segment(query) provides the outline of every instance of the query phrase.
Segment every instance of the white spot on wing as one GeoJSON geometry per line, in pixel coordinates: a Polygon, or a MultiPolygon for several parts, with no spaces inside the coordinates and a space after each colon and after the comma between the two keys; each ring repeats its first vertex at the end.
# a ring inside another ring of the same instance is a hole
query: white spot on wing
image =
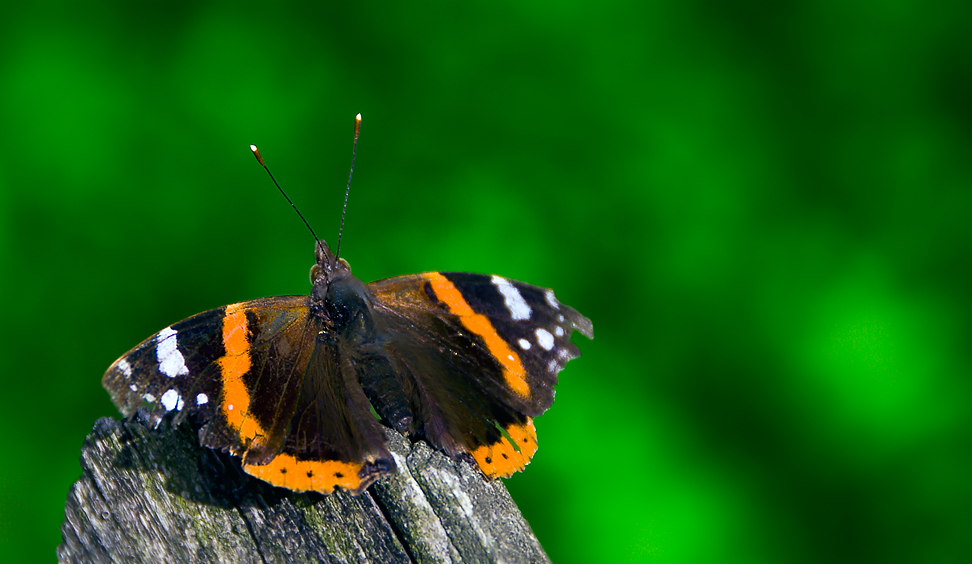
{"type": "Polygon", "coordinates": [[[161,396],[160,401],[167,411],[171,411],[177,407],[181,402],[181,398],[177,391],[173,389],[169,389],[161,396]]]}
{"type": "Polygon", "coordinates": [[[233,404],[228,404],[227,406],[227,410],[230,411],[232,411],[234,408],[233,404]]]}
{"type": "Polygon", "coordinates": [[[557,371],[559,367],[558,363],[556,359],[550,360],[547,366],[548,371],[553,372],[557,372],[557,371]]]}
{"type": "Polygon", "coordinates": [[[154,395],[150,393],[149,393],[144,396],[144,399],[149,403],[153,403],[157,400],[156,399],[154,395]]]}
{"type": "Polygon", "coordinates": [[[558,314],[558,319],[560,322],[564,322],[565,320],[565,319],[564,315],[560,314],[559,316],[558,314]]]}
{"type": "Polygon", "coordinates": [[[131,377],[132,374],[132,370],[131,366],[126,359],[120,359],[117,364],[118,369],[123,373],[125,377],[131,377]]]}
{"type": "Polygon", "coordinates": [[[518,341],[519,346],[524,350],[528,350],[531,348],[531,344],[528,340],[520,338],[518,341]]]}
{"type": "Polygon", "coordinates": [[[196,401],[197,405],[204,405],[208,403],[208,397],[207,395],[203,393],[199,393],[196,398],[196,401]]]}
{"type": "Polygon", "coordinates": [[[522,320],[529,319],[532,313],[531,309],[525,301],[517,288],[511,284],[509,280],[495,275],[491,277],[491,281],[498,289],[503,296],[505,305],[510,312],[513,320],[522,320]]]}
{"type": "Polygon", "coordinates": [[[559,326],[555,326],[555,330],[554,333],[557,337],[561,337],[564,336],[564,330],[563,328],[559,326]]]}
{"type": "Polygon", "coordinates": [[[515,362],[515,359],[513,355],[508,355],[508,359],[515,362]]]}
{"type": "Polygon", "coordinates": [[[177,347],[177,331],[169,327],[165,327],[157,336],[156,355],[159,361],[159,370],[164,374],[170,378],[190,374],[185,364],[185,360],[182,354],[177,347]]]}
{"type": "Polygon", "coordinates": [[[137,385],[133,384],[132,384],[129,386],[130,390],[134,392],[138,390],[137,385]]]}
{"type": "Polygon", "coordinates": [[[553,335],[546,330],[542,328],[537,328],[535,332],[537,339],[538,345],[545,350],[549,351],[553,348],[554,342],[553,335]]]}
{"type": "MultiPolygon", "coordinates": [[[[555,309],[559,309],[559,303],[555,297],[553,290],[547,290],[545,293],[545,297],[548,304],[555,309]]],[[[561,322],[563,319],[561,316],[561,322]]]]}

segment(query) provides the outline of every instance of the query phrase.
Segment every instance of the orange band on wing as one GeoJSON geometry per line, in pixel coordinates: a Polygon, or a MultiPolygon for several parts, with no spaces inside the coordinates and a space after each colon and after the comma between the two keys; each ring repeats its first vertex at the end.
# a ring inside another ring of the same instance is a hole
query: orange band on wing
{"type": "Polygon", "coordinates": [[[514,424],[504,428],[508,435],[516,444],[520,450],[516,450],[506,437],[502,437],[499,442],[489,445],[483,445],[474,450],[471,454],[477,462],[483,473],[490,477],[510,477],[514,472],[521,471],[528,464],[538,448],[536,430],[531,419],[527,418],[526,424],[520,425],[514,424]]]}
{"type": "Polygon", "coordinates": [[[298,460],[289,454],[280,454],[265,465],[243,465],[244,470],[249,474],[275,486],[282,487],[298,492],[307,491],[316,491],[322,493],[331,493],[336,485],[354,492],[361,486],[359,474],[363,465],[359,464],[328,460],[322,461],[298,460]]]}
{"type": "Polygon", "coordinates": [[[525,378],[526,374],[524,367],[518,356],[498,334],[495,328],[485,315],[475,313],[452,282],[438,272],[430,272],[423,275],[428,279],[437,298],[448,306],[451,313],[457,315],[464,326],[479,337],[483,339],[491,355],[500,362],[504,370],[503,374],[506,382],[514,392],[524,398],[529,396],[530,390],[525,378]]]}
{"type": "Polygon", "coordinates": [[[240,304],[232,304],[226,307],[223,322],[223,341],[225,353],[217,362],[220,367],[223,385],[222,402],[221,409],[228,424],[237,431],[244,445],[265,432],[255,418],[249,416],[250,395],[243,381],[243,376],[251,369],[250,345],[247,338],[248,328],[245,311],[240,304]]]}

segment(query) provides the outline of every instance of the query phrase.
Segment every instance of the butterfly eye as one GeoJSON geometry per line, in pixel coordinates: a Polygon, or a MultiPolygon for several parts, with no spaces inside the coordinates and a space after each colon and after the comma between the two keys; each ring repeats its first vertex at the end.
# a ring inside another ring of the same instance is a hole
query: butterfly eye
{"type": "Polygon", "coordinates": [[[351,268],[348,262],[343,258],[338,258],[338,263],[343,266],[343,268],[347,270],[348,273],[351,273],[351,268]]]}
{"type": "Polygon", "coordinates": [[[314,264],[310,269],[310,274],[309,272],[310,280],[311,284],[314,284],[319,277],[323,274],[323,270],[318,264],[314,264]]]}

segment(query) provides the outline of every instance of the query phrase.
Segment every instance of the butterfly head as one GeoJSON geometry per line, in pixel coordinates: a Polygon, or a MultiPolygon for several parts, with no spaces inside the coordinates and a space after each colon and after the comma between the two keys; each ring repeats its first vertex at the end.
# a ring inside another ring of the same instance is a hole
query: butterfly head
{"type": "Polygon", "coordinates": [[[326,286],[328,282],[351,274],[351,269],[349,264],[344,258],[337,258],[324,241],[318,241],[316,245],[315,254],[315,263],[310,270],[310,281],[315,286],[319,285],[326,286]]]}

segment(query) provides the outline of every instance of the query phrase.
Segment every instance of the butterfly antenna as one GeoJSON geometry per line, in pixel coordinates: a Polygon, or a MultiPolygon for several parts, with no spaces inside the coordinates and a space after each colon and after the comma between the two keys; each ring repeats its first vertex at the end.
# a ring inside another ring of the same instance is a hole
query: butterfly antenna
{"type": "Polygon", "coordinates": [[[320,246],[320,241],[311,227],[299,210],[287,195],[276,180],[263,160],[257,147],[251,144],[250,148],[258,162],[266,171],[275,185],[291,206],[308,228],[315,239],[316,243],[320,246]]]}
{"type": "Polygon", "coordinates": [[[361,118],[361,114],[357,113],[355,120],[354,137],[352,157],[351,167],[347,186],[338,238],[337,249],[335,253],[335,260],[339,257],[340,251],[346,212],[351,180],[353,173],[354,164],[356,153],[356,148],[357,142],[360,132],[361,118]]]}

